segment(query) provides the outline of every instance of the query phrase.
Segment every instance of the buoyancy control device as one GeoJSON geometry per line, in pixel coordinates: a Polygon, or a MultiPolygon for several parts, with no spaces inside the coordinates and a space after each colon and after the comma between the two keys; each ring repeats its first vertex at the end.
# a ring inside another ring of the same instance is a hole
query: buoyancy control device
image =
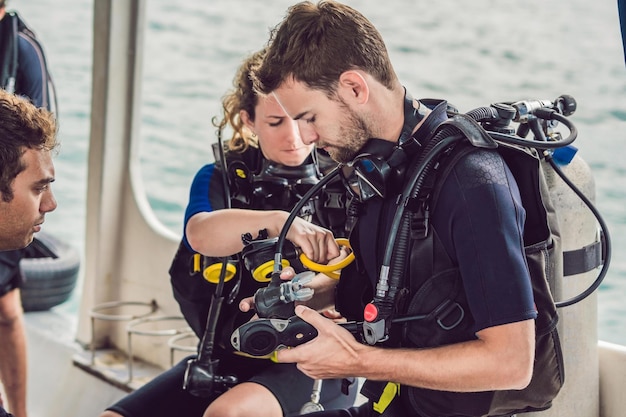
{"type": "MultiPolygon", "coordinates": [[[[222,341],[220,337],[224,331],[240,319],[233,311],[238,308],[233,303],[241,289],[247,291],[271,280],[263,256],[269,254],[269,260],[273,259],[276,239],[268,239],[266,230],[260,230],[257,239],[250,234],[243,235],[244,251],[240,254],[225,258],[209,257],[190,251],[182,241],[170,269],[174,294],[186,319],[201,339],[198,350],[198,356],[188,361],[183,388],[196,396],[209,398],[219,394],[237,383],[237,375],[220,375],[219,360],[214,358],[215,349],[222,341]],[[229,318],[219,319],[225,308],[229,309],[229,318]],[[257,283],[241,282],[245,280],[252,281],[251,276],[257,283]]],[[[323,152],[314,151],[305,163],[297,167],[288,167],[265,160],[259,148],[252,148],[240,153],[234,152],[227,155],[221,137],[221,131],[218,131],[218,141],[213,147],[216,163],[221,173],[221,183],[212,184],[216,190],[222,189],[225,208],[262,209],[278,209],[289,210],[300,200],[306,203],[292,209],[292,213],[326,227],[340,235],[345,233],[347,210],[346,192],[338,178],[325,187],[316,199],[301,199],[308,191],[319,183],[328,184],[323,175],[337,165],[323,152]]],[[[306,270],[293,245],[288,245],[289,253],[283,266],[291,265],[299,272],[306,270]]],[[[298,299],[305,298],[310,290],[298,287],[290,292],[298,299]]]]}
{"type": "MultiPolygon", "coordinates": [[[[416,214],[421,211],[422,220],[427,219],[431,193],[424,193],[431,173],[446,165],[441,156],[453,158],[454,153],[471,152],[472,146],[496,149],[502,154],[524,189],[534,192],[534,202],[524,204],[530,219],[525,232],[526,255],[533,280],[533,292],[540,311],[537,323],[537,361],[549,369],[538,368],[532,382],[526,390],[479,393],[476,401],[459,399],[460,409],[449,409],[445,398],[438,404],[423,405],[424,396],[407,394],[413,405],[420,404],[420,414],[441,416],[452,415],[499,416],[548,408],[563,384],[564,373],[556,325],[557,319],[556,308],[572,305],[584,299],[598,287],[606,274],[611,256],[610,240],[606,225],[594,206],[582,192],[564,176],[560,167],[574,157],[575,149],[571,145],[577,135],[576,127],[566,118],[577,108],[573,97],[564,95],[553,101],[545,100],[498,103],[472,111],[464,116],[450,108],[448,120],[437,128],[418,162],[405,175],[405,186],[398,197],[399,204],[390,233],[374,299],[366,308],[364,322],[345,324],[362,343],[374,344],[386,341],[392,325],[412,326],[411,322],[421,320],[425,314],[398,313],[396,306],[398,289],[406,285],[403,281],[404,267],[408,255],[400,246],[407,244],[415,232],[416,214]],[[600,227],[597,241],[583,248],[568,249],[564,254],[560,245],[558,217],[551,202],[545,179],[546,171],[559,175],[593,213],[600,227]],[[564,274],[571,275],[593,270],[603,266],[592,284],[578,295],[554,302],[551,291],[564,274]],[[569,136],[564,139],[556,129],[560,122],[569,130],[569,136]],[[562,257],[579,259],[582,253],[584,259],[563,266],[562,257]],[[517,132],[511,125],[512,121],[518,123],[517,132]],[[411,210],[419,200],[419,210],[411,210]],[[532,132],[534,139],[526,138],[532,132]],[[532,175],[525,179],[524,173],[532,175]]],[[[280,324],[282,334],[291,326],[297,327],[304,337],[295,340],[294,345],[310,340],[317,334],[307,329],[296,316],[280,324]]],[[[374,166],[379,173],[389,171],[383,163],[374,166]]],[[[280,259],[280,243],[284,236],[281,232],[276,259],[280,259]]],[[[430,191],[436,192],[435,182],[431,181],[430,191]]]]}

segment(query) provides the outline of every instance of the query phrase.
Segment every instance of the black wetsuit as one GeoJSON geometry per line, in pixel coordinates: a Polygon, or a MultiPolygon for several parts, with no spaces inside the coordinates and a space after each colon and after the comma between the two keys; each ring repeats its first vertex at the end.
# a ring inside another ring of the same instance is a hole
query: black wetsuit
{"type": "MultiPolygon", "coordinates": [[[[439,237],[449,258],[458,266],[471,316],[468,333],[472,335],[484,328],[535,318],[537,314],[534,304],[530,279],[525,260],[522,236],[525,215],[517,185],[510,171],[495,151],[481,150],[462,157],[444,183],[436,206],[432,210],[431,224],[439,237]]],[[[350,239],[357,260],[343,269],[337,292],[336,307],[343,316],[350,320],[363,321],[363,306],[372,300],[396,204],[396,193],[385,199],[377,197],[363,203],[358,220],[350,239]]],[[[400,397],[395,397],[383,414],[388,417],[421,416],[419,412],[406,401],[405,388],[400,386],[400,397]]],[[[346,410],[335,410],[312,414],[316,416],[379,416],[373,409],[374,398],[369,403],[346,410]]],[[[383,154],[389,154],[389,147],[396,145],[385,141],[373,140],[368,149],[376,148],[383,154]]],[[[444,119],[446,115],[441,107],[428,117],[444,119]]]]}

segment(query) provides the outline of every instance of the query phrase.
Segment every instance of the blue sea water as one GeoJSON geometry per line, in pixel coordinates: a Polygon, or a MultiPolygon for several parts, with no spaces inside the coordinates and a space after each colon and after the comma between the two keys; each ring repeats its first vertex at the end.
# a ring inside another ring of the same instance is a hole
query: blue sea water
{"type": "MultiPolygon", "coordinates": [[[[354,0],[346,1],[369,17],[383,34],[400,79],[415,96],[445,98],[464,111],[495,102],[528,99],[554,99],[563,93],[574,96],[579,107],[571,119],[579,129],[578,153],[590,166],[596,182],[596,205],[606,221],[613,241],[613,256],[608,274],[598,293],[599,335],[604,340],[626,345],[626,259],[626,158],[624,154],[626,135],[626,70],[620,35],[616,0],[549,2],[538,0],[519,1],[505,0],[441,1],[394,0],[390,2],[354,0]]],[[[146,9],[141,140],[141,158],[145,187],[155,215],[168,227],[180,235],[188,187],[196,169],[213,158],[209,147],[216,137],[210,119],[220,111],[220,97],[231,85],[232,75],[244,56],[264,45],[269,29],[279,21],[292,1],[212,0],[179,2],[148,0],[146,9]]],[[[56,161],[57,181],[54,186],[60,207],[47,218],[46,229],[82,247],[84,236],[85,195],[90,112],[93,0],[9,0],[9,7],[18,10],[43,41],[58,90],[62,147],[56,161]]]]}

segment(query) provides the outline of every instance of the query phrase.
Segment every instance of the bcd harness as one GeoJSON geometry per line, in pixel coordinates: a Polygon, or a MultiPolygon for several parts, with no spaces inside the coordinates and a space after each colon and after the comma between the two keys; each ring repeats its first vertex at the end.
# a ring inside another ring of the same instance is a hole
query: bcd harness
{"type": "MultiPolygon", "coordinates": [[[[213,148],[217,167],[228,180],[223,186],[224,200],[228,199],[226,207],[260,210],[290,210],[309,189],[318,183],[324,172],[328,171],[333,164],[327,155],[314,151],[308,162],[296,167],[290,167],[274,163],[262,157],[260,149],[251,147],[242,153],[228,152],[228,163],[223,163],[219,153],[219,144],[214,144],[213,148]]],[[[299,216],[329,229],[336,235],[348,235],[347,227],[354,221],[346,220],[346,216],[351,217],[347,192],[338,180],[325,187],[317,198],[309,200],[299,211],[299,216]]],[[[188,274],[194,275],[212,266],[221,264],[221,260],[213,257],[208,257],[195,253],[190,261],[188,274]]],[[[215,273],[204,277],[210,282],[217,284],[219,274],[215,273]]],[[[231,257],[230,264],[233,265],[238,262],[237,257],[231,257]]],[[[226,277],[226,281],[231,280],[235,274],[229,272],[226,277]]],[[[218,267],[214,272],[220,272],[218,267]]]]}
{"type": "MultiPolygon", "coordinates": [[[[423,166],[406,177],[414,180],[413,192],[403,194],[397,201],[406,206],[402,222],[391,230],[398,235],[388,240],[394,251],[409,254],[397,261],[402,279],[394,281],[392,276],[387,286],[395,295],[391,300],[377,294],[371,304],[366,307],[363,337],[369,345],[378,336],[376,343],[383,342],[394,335],[399,346],[421,348],[440,346],[476,338],[471,331],[471,318],[458,268],[449,257],[429,222],[430,214],[435,207],[443,183],[458,161],[474,152],[497,152],[510,168],[519,187],[526,218],[523,236],[526,259],[530,274],[533,294],[538,315],[535,324],[535,359],[531,383],[523,390],[472,392],[448,392],[405,386],[390,382],[366,381],[361,392],[371,400],[375,410],[382,415],[396,395],[408,407],[424,417],[481,416],[503,416],[547,409],[562,387],[564,380],[564,368],[557,328],[558,315],[550,288],[564,275],[585,272],[603,264],[605,273],[609,257],[608,234],[605,229],[603,239],[576,252],[592,252],[582,260],[564,269],[559,226],[544,175],[550,155],[542,157],[529,139],[525,146],[494,139],[476,120],[502,117],[482,108],[467,115],[449,112],[450,117],[438,126],[430,143],[431,150],[442,144],[437,155],[428,161],[428,148],[410,166],[423,166]],[[368,308],[373,305],[372,311],[383,312],[368,326],[368,308]],[[400,252],[395,242],[409,247],[400,252]],[[402,269],[408,260],[408,270],[402,269]]],[[[569,124],[571,137],[576,135],[569,124]]],[[[543,117],[553,117],[548,111],[543,117]]],[[[496,139],[505,136],[494,134],[496,139]]]]}
{"type": "MultiPolygon", "coordinates": [[[[238,255],[227,258],[209,257],[190,251],[182,241],[171,267],[170,274],[175,297],[185,317],[201,340],[197,358],[188,361],[183,388],[196,396],[211,397],[222,392],[237,382],[236,375],[218,375],[219,359],[213,359],[214,348],[225,349],[229,345],[227,338],[233,327],[249,320],[250,316],[239,312],[237,304],[233,302],[241,290],[244,295],[251,295],[266,282],[250,271],[244,271],[244,264],[238,255]],[[213,267],[214,273],[209,277],[206,272],[213,267]],[[226,317],[219,319],[226,312],[226,317]],[[236,275],[237,279],[231,280],[236,275]]],[[[307,190],[317,184],[332,162],[323,155],[313,155],[303,164],[297,167],[288,167],[273,163],[263,158],[260,149],[251,147],[242,153],[228,152],[228,162],[220,140],[214,148],[216,162],[222,181],[212,182],[209,188],[210,194],[213,187],[222,188],[225,208],[290,210],[307,190]]],[[[342,234],[346,223],[346,193],[340,180],[326,186],[320,198],[308,202],[304,208],[298,211],[301,216],[342,234]]],[[[291,263],[296,271],[304,269],[301,264],[291,263]]],[[[260,230],[259,239],[266,238],[265,231],[260,230]]],[[[253,240],[251,235],[241,238],[253,240]]],[[[299,262],[296,256],[291,262],[299,262]]]]}
{"type": "MultiPolygon", "coordinates": [[[[532,283],[534,298],[538,314],[535,324],[536,335],[535,360],[531,383],[524,390],[493,391],[462,393],[431,390],[413,387],[399,387],[398,393],[404,402],[424,417],[463,416],[506,416],[516,413],[542,410],[550,407],[552,400],[560,390],[564,380],[564,371],[560,344],[556,327],[558,319],[548,282],[554,282],[560,263],[560,240],[554,211],[547,196],[547,188],[541,174],[540,161],[532,153],[500,144],[496,150],[510,165],[512,161],[519,166],[511,168],[518,181],[531,232],[525,233],[525,253],[532,283]],[[529,175],[527,185],[519,177],[529,175]]],[[[431,175],[423,189],[423,193],[415,202],[415,211],[410,212],[410,271],[409,294],[403,315],[420,318],[402,323],[401,346],[425,348],[445,345],[475,338],[471,332],[471,317],[458,270],[447,254],[428,221],[430,208],[435,208],[440,187],[456,162],[477,149],[471,145],[459,144],[441,162],[441,167],[431,175]]],[[[380,384],[367,381],[364,392],[376,391],[380,384]]]]}
{"type": "MultiPolygon", "coordinates": [[[[429,221],[431,209],[436,206],[441,186],[458,161],[471,159],[476,153],[505,163],[516,180],[526,217],[522,238],[537,317],[535,321],[535,362],[530,384],[525,389],[475,392],[453,392],[430,390],[389,382],[365,381],[362,392],[380,415],[396,417],[399,402],[422,417],[469,417],[504,416],[549,408],[563,385],[564,377],[561,349],[556,327],[557,319],[556,307],[571,305],[585,298],[598,287],[606,273],[610,259],[610,240],[606,225],[589,200],[567,179],[554,160],[566,160],[559,151],[571,144],[577,135],[575,127],[566,117],[575,111],[575,101],[569,96],[560,96],[554,103],[545,101],[498,103],[462,114],[448,107],[447,117],[438,117],[446,103],[435,104],[430,115],[413,135],[386,151],[377,145],[377,139],[370,139],[361,153],[347,166],[356,174],[345,178],[348,186],[361,185],[368,192],[354,193],[360,198],[375,199],[364,207],[360,219],[367,234],[375,228],[385,233],[384,254],[380,262],[375,249],[378,240],[365,236],[350,235],[364,247],[353,246],[360,257],[354,268],[342,275],[337,287],[336,309],[348,318],[365,320],[340,323],[362,342],[371,345],[382,343],[389,347],[425,348],[474,340],[473,319],[458,268],[449,258],[429,221]],[[554,302],[550,288],[564,273],[559,227],[544,175],[549,166],[562,178],[594,214],[601,228],[600,240],[582,250],[596,253],[567,273],[583,273],[601,265],[602,269],[595,281],[583,292],[569,300],[554,302]],[[552,128],[562,122],[570,131],[566,140],[552,128]],[[367,287],[373,272],[380,265],[378,280],[367,287]],[[517,131],[509,126],[512,121],[521,123],[517,131]],[[525,138],[531,130],[535,140],[525,138]]],[[[233,332],[232,345],[246,354],[255,349],[243,340],[257,324],[263,335],[291,334],[291,328],[302,336],[288,339],[286,346],[296,346],[317,336],[315,328],[297,316],[277,323],[262,319],[249,323],[233,332]]],[[[280,233],[276,247],[274,275],[279,274],[282,247],[288,230],[297,212],[317,190],[314,186],[294,208],[280,233]]],[[[408,95],[405,99],[405,119],[419,120],[418,105],[408,95]]],[[[341,165],[323,179],[320,184],[345,171],[341,165]]]]}

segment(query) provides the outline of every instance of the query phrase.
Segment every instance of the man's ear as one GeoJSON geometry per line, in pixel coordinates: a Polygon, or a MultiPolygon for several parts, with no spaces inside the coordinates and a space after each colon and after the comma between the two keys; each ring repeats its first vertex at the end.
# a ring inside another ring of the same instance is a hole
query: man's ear
{"type": "Polygon", "coordinates": [[[368,102],[370,90],[367,82],[361,73],[355,70],[349,70],[344,72],[340,75],[338,89],[339,94],[344,100],[348,100],[360,104],[364,104],[368,102]]]}

